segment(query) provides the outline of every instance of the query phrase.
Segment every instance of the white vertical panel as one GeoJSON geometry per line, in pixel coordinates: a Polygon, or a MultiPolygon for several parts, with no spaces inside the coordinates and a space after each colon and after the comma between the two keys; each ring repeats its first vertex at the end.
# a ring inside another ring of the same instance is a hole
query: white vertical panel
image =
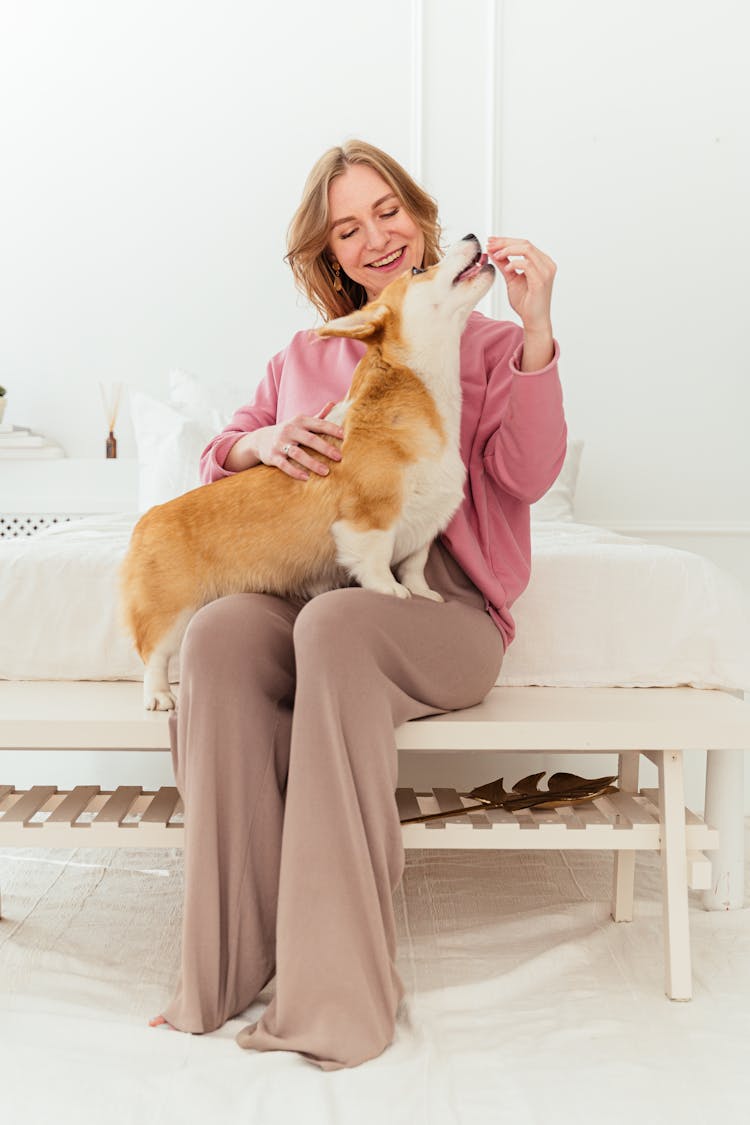
{"type": "Polygon", "coordinates": [[[486,201],[487,165],[485,113],[487,58],[486,45],[486,0],[474,0],[461,6],[441,0],[425,5],[423,26],[424,48],[423,77],[424,120],[423,125],[423,186],[437,199],[447,244],[473,230],[482,240],[490,233],[484,229],[487,213],[486,201]]]}
{"type": "MultiPolygon", "coordinates": [[[[437,200],[446,245],[472,231],[484,246],[489,235],[501,232],[502,188],[502,48],[503,0],[472,0],[460,6],[445,0],[423,3],[414,0],[414,8],[420,10],[422,101],[420,123],[422,184],[437,200]]],[[[505,288],[499,276],[493,290],[478,306],[486,315],[500,316],[505,288]]]]}
{"type": "Polygon", "coordinates": [[[423,0],[412,0],[412,61],[411,68],[412,76],[411,95],[412,99],[411,110],[411,175],[421,184],[422,180],[423,160],[423,65],[424,39],[423,35],[424,7],[423,0]]]}
{"type": "MultiPolygon", "coordinates": [[[[503,0],[486,0],[487,13],[486,58],[486,106],[485,110],[487,167],[486,206],[486,227],[488,235],[500,236],[504,234],[503,227],[502,189],[503,113],[504,37],[504,9],[503,0]]],[[[505,286],[499,275],[489,297],[491,315],[497,319],[508,315],[502,311],[502,299],[505,286]]]]}
{"type": "Polygon", "coordinates": [[[586,442],[576,497],[578,517],[584,522],[745,521],[750,510],[750,448],[746,435],[750,398],[745,342],[746,268],[750,247],[747,201],[750,196],[750,131],[747,126],[750,72],[746,62],[750,9],[731,0],[609,4],[586,0],[572,5],[550,0],[505,0],[505,26],[511,48],[505,56],[503,207],[507,233],[528,238],[557,261],[551,320],[561,346],[561,368],[570,433],[586,442]]]}

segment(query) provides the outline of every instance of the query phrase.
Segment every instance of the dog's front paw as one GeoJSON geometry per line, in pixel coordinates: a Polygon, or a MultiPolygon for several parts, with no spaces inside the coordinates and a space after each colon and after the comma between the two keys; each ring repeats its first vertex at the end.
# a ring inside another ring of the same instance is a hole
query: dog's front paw
{"type": "Polygon", "coordinates": [[[424,597],[437,602],[444,602],[444,599],[440,593],[430,588],[427,584],[423,577],[412,580],[408,576],[404,576],[404,584],[410,591],[412,595],[424,597]]]}
{"type": "Polygon", "coordinates": [[[445,600],[440,593],[425,586],[422,588],[411,587],[411,591],[413,595],[420,596],[430,599],[437,602],[444,602],[445,600]]]}
{"type": "Polygon", "coordinates": [[[176,705],[176,700],[174,694],[170,691],[157,691],[144,694],[144,703],[145,709],[151,711],[158,710],[167,711],[175,709],[176,705]]]}
{"type": "Polygon", "coordinates": [[[374,584],[368,584],[366,588],[389,595],[398,597],[403,599],[411,597],[411,591],[405,586],[394,579],[391,584],[385,582],[374,584]]]}

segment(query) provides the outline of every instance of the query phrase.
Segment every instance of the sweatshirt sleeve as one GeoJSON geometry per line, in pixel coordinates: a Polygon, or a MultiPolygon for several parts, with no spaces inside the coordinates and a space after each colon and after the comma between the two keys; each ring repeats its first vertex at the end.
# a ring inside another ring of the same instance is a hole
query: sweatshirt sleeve
{"type": "Polygon", "coordinates": [[[252,402],[236,410],[227,426],[209,442],[201,454],[199,467],[202,484],[210,483],[222,477],[237,474],[224,468],[224,462],[231,448],[243,434],[276,423],[279,382],[287,348],[269,360],[265,377],[258,386],[252,402]]]}
{"type": "Polygon", "coordinates": [[[510,372],[510,393],[497,426],[486,442],[483,459],[485,471],[505,491],[517,499],[530,504],[540,499],[554,483],[562,467],[567,447],[567,427],[564,414],[562,389],[558,372],[559,344],[554,340],[554,355],[546,367],[534,372],[521,372],[523,345],[522,338],[508,359],[503,360],[491,371],[488,381],[486,409],[493,410],[493,398],[499,402],[503,386],[507,391],[508,367],[510,372]]]}

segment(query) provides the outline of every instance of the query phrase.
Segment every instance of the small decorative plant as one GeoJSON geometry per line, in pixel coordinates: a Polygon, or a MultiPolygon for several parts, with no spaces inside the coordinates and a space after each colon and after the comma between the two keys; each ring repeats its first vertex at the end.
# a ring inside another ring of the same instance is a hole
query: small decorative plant
{"type": "Polygon", "coordinates": [[[6,388],[0,385],[0,397],[2,397],[6,395],[6,388]]]}

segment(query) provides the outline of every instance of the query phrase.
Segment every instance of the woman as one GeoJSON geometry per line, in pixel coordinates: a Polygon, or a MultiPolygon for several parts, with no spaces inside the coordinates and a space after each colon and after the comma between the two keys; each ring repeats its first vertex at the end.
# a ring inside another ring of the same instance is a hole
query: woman
{"type": "MultiPolygon", "coordinates": [[[[461,341],[462,455],[469,471],[464,501],[445,532],[433,542],[425,569],[425,580],[446,599],[442,604],[416,595],[406,601],[350,585],[304,602],[251,593],[228,596],[206,605],[191,620],[182,645],[179,706],[169,717],[174,773],[186,810],[182,972],[176,995],[154,1024],[202,1034],[245,1010],[276,974],[276,992],[260,1020],[237,1033],[237,1043],[253,1050],[295,1050],[325,1071],[354,1066],[381,1053],[393,1039],[397,1009],[405,990],[395,966],[396,940],[392,895],[403,875],[404,851],[395,795],[398,767],[394,728],[409,719],[480,703],[495,682],[515,628],[508,608],[528,582],[530,570],[529,506],[552,485],[565,458],[566,428],[549,307],[556,265],[528,241],[492,237],[486,245],[524,327],[471,313],[461,341]]],[[[325,153],[312,170],[290,229],[288,260],[298,285],[327,320],[373,300],[400,273],[432,265],[441,258],[436,204],[391,157],[365,142],[350,141],[325,153]]],[[[271,362],[251,404],[241,408],[201,454],[204,483],[265,463],[303,482],[341,458],[325,435],[344,435],[324,414],[345,395],[364,347],[362,342],[299,333],[271,362]]]]}

